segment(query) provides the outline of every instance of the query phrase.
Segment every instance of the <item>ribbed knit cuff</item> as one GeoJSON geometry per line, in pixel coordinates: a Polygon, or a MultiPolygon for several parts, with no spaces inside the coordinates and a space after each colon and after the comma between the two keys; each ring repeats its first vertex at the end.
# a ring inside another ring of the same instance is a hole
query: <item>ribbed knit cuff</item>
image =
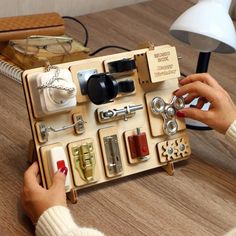
{"type": "Polygon", "coordinates": [[[104,234],[96,230],[97,229],[79,227],[74,221],[71,214],[70,213],[69,209],[63,206],[55,206],[46,210],[40,217],[37,223],[35,232],[37,236],[91,236],[104,236],[104,234]]]}
{"type": "Polygon", "coordinates": [[[236,236],[236,228],[233,229],[223,236],[236,236]]]}
{"type": "Polygon", "coordinates": [[[234,120],[234,121],[230,126],[226,132],[225,136],[227,140],[231,142],[232,144],[236,144],[236,120],[234,120]]]}

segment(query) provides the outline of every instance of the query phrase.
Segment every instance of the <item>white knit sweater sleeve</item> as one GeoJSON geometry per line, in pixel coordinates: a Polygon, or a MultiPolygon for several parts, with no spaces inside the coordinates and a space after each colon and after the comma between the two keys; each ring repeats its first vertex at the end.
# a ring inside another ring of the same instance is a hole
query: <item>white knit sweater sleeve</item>
{"type": "Polygon", "coordinates": [[[224,235],[225,236],[236,236],[236,228],[232,229],[231,231],[224,235]]]}
{"type": "Polygon", "coordinates": [[[225,136],[228,141],[235,145],[236,145],[236,120],[234,120],[234,121],[230,126],[226,132],[225,136]]]}
{"type": "Polygon", "coordinates": [[[95,229],[79,227],[74,221],[70,212],[69,209],[63,206],[55,206],[46,210],[40,217],[37,223],[35,232],[36,236],[104,236],[104,234],[95,229]]]}
{"type": "MultiPolygon", "coordinates": [[[[235,145],[236,143],[236,119],[230,126],[227,131],[225,135],[226,139],[230,142],[235,145]]],[[[233,229],[229,232],[226,234],[224,235],[227,236],[236,236],[236,228],[233,229]]]]}

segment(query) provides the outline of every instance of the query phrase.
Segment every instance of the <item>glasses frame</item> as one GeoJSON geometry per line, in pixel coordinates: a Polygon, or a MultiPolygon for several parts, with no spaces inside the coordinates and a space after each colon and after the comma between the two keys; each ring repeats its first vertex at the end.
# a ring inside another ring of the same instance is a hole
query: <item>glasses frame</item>
{"type": "Polygon", "coordinates": [[[15,40],[11,40],[9,41],[9,45],[12,47],[18,52],[22,54],[29,55],[34,55],[38,54],[39,50],[42,49],[43,49],[51,53],[58,54],[71,54],[69,53],[72,47],[72,44],[73,40],[71,37],[57,36],[53,36],[35,35],[31,35],[33,36],[29,36],[27,39],[15,40]],[[51,45],[59,45],[63,48],[64,52],[65,53],[58,52],[54,52],[46,49],[51,45]],[[51,40],[56,41],[56,42],[44,44],[42,45],[30,43],[30,39],[31,41],[32,39],[41,40],[51,40]],[[30,47],[34,47],[38,50],[34,52],[29,52],[27,49],[30,47]],[[25,46],[25,50],[21,50],[16,46],[25,46]],[[65,44],[69,44],[71,48],[68,50],[66,49],[65,44]]]}

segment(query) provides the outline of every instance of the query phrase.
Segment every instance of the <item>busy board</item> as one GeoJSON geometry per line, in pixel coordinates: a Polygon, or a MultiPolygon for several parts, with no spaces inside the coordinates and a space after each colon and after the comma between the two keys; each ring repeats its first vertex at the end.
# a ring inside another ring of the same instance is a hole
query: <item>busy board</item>
{"type": "Polygon", "coordinates": [[[65,185],[66,192],[72,201],[76,202],[77,190],[159,167],[163,167],[169,174],[173,173],[174,163],[187,159],[191,153],[189,141],[184,120],[176,116],[176,112],[184,106],[184,97],[174,97],[173,93],[178,87],[178,80],[180,73],[176,48],[169,45],[156,46],[150,45],[147,47],[127,52],[85,59],[62,64],[27,70],[23,74],[22,79],[33,139],[30,143],[35,157],[38,161],[42,180],[42,185],[46,188],[51,188],[53,175],[57,170],[66,166],[68,170],[65,185]]]}

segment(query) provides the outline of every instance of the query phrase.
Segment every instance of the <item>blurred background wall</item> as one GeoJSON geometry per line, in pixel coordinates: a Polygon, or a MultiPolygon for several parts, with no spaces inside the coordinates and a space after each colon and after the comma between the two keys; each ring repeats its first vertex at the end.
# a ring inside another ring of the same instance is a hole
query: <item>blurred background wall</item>
{"type": "Polygon", "coordinates": [[[144,2],[146,0],[0,0],[0,17],[14,16],[21,15],[25,15],[46,12],[54,12],[52,11],[58,12],[62,15],[76,16],[103,10],[136,3],[140,2],[144,2]]]}
{"type": "MultiPolygon", "coordinates": [[[[14,16],[21,15],[25,15],[46,12],[54,12],[52,11],[58,12],[62,15],[77,16],[113,8],[133,4],[146,1],[148,0],[0,0],[0,17],[14,16]]],[[[236,0],[232,0],[230,12],[231,16],[236,20],[236,0]]],[[[195,3],[199,0],[186,0],[195,3]]]]}

